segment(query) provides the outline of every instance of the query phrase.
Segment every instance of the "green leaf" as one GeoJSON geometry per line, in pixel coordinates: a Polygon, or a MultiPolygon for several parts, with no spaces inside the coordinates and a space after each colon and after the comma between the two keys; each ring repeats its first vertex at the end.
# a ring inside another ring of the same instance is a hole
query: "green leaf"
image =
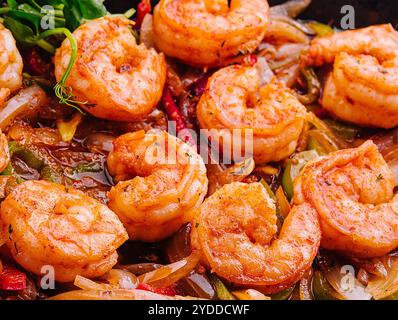
{"type": "Polygon", "coordinates": [[[40,24],[43,15],[28,4],[22,4],[17,7],[17,9],[10,10],[8,13],[8,17],[14,18],[14,19],[19,21],[22,23],[31,27],[34,29],[36,34],[39,32],[40,24]]]}
{"type": "Polygon", "coordinates": [[[18,6],[18,2],[15,0],[7,0],[7,3],[9,7],[13,9],[17,7],[18,6]]]}
{"type": "Polygon", "coordinates": [[[63,10],[66,21],[66,24],[69,29],[73,31],[87,20],[99,18],[105,16],[108,12],[103,4],[103,0],[69,0],[64,2],[65,6],[63,10]]]}
{"type": "Polygon", "coordinates": [[[104,5],[103,4],[104,0],[81,0],[77,1],[67,1],[70,2],[74,2],[78,4],[83,17],[86,19],[93,19],[101,17],[106,15],[108,12],[104,5]]]}
{"type": "Polygon", "coordinates": [[[18,4],[17,10],[19,11],[23,11],[23,12],[31,14],[37,17],[41,18],[44,15],[41,12],[30,5],[26,3],[24,3],[19,5],[18,4]]]}
{"type": "Polygon", "coordinates": [[[4,20],[4,24],[12,33],[15,39],[20,43],[24,45],[31,46],[35,45],[37,41],[37,40],[36,36],[34,32],[30,27],[11,17],[7,16],[4,20]]]}

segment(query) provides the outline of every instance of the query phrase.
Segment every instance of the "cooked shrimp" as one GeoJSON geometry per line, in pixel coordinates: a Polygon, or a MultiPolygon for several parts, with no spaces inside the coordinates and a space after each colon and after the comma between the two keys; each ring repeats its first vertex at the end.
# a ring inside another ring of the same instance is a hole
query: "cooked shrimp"
{"type": "Polygon", "coordinates": [[[321,236],[319,223],[316,211],[306,204],[299,206],[293,207],[285,221],[278,237],[277,234],[277,218],[275,204],[263,186],[259,183],[245,184],[237,182],[224,186],[207,199],[200,208],[200,212],[194,220],[195,229],[191,234],[191,242],[194,250],[198,250],[202,258],[202,262],[218,275],[238,287],[245,287],[256,288],[266,293],[274,293],[289,287],[299,280],[310,266],[318,251],[321,236]]]}
{"type": "Polygon", "coordinates": [[[109,191],[109,207],[117,213],[129,233],[130,239],[154,242],[165,238],[175,232],[186,222],[191,220],[193,215],[202,202],[207,192],[208,181],[206,175],[206,169],[202,159],[195,151],[181,140],[162,131],[154,130],[146,134],[142,131],[125,134],[114,141],[114,149],[108,156],[108,169],[118,184],[109,191]]]}
{"type": "Polygon", "coordinates": [[[116,215],[104,205],[78,191],[45,181],[28,181],[19,185],[1,204],[1,221],[7,236],[7,245],[16,261],[27,270],[40,276],[43,265],[53,266],[56,280],[62,282],[73,281],[76,275],[80,275],[91,278],[100,276],[108,271],[116,264],[118,255],[116,249],[129,238],[126,232],[116,215]]]}
{"type": "MultiPolygon", "coordinates": [[[[211,132],[211,138],[218,142],[224,152],[229,145],[231,149],[241,144],[233,137],[229,137],[234,129],[241,129],[244,137],[248,132],[253,133],[253,159],[258,163],[273,161],[278,161],[287,157],[294,152],[299,137],[303,128],[307,114],[306,109],[282,83],[271,83],[259,89],[260,78],[256,67],[232,66],[221,69],[210,78],[205,91],[197,107],[197,117],[202,129],[216,129],[211,132]]],[[[243,143],[241,156],[250,152],[243,143]]]]}
{"type": "Polygon", "coordinates": [[[363,126],[370,126],[386,128],[391,128],[398,125],[398,34],[391,25],[380,25],[366,28],[338,33],[328,37],[316,38],[303,59],[307,65],[319,66],[326,63],[334,63],[333,70],[328,76],[321,100],[322,106],[338,118],[363,126]]]}
{"type": "Polygon", "coordinates": [[[325,248],[340,251],[347,255],[366,258],[382,256],[398,247],[398,195],[393,196],[394,182],[392,173],[373,142],[367,141],[358,148],[338,151],[306,165],[302,172],[295,182],[295,204],[309,203],[320,214],[322,233],[322,241],[321,246],[325,248]]]}
{"type": "Polygon", "coordinates": [[[9,92],[14,92],[22,86],[22,75],[23,63],[22,58],[16,46],[15,40],[13,37],[11,32],[7,29],[0,23],[0,88],[9,90],[9,92]]]}
{"type": "Polygon", "coordinates": [[[10,156],[9,152],[8,143],[6,136],[0,131],[0,172],[2,172],[7,166],[10,160],[10,156]]]}
{"type": "MultiPolygon", "coordinates": [[[[144,44],[138,45],[130,29],[133,22],[125,18],[119,17],[106,17],[87,22],[74,31],[73,35],[78,45],[78,56],[66,84],[72,88],[76,100],[88,103],[81,106],[96,117],[112,120],[131,121],[143,118],[151,112],[160,100],[166,77],[166,64],[163,54],[159,54],[153,49],[147,49],[144,44]]],[[[71,45],[66,39],[57,51],[54,60],[56,77],[59,82],[65,71],[71,57],[71,45]]]]}
{"type": "Polygon", "coordinates": [[[161,0],[154,10],[154,38],[156,47],[167,55],[177,58],[187,64],[203,67],[213,67],[225,64],[226,60],[239,54],[253,52],[264,38],[268,19],[268,2],[264,0],[232,0],[228,7],[228,0],[161,0]]]}

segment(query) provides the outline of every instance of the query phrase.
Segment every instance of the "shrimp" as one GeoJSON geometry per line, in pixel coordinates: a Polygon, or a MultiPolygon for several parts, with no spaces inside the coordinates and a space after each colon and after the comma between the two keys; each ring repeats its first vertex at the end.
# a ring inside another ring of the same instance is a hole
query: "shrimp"
{"type": "MultiPolygon", "coordinates": [[[[242,154],[253,152],[253,158],[258,163],[263,163],[271,161],[278,161],[287,157],[293,153],[302,130],[307,116],[306,108],[302,105],[286,86],[281,83],[271,83],[259,89],[260,78],[256,67],[240,66],[230,66],[220,70],[211,77],[197,107],[197,116],[201,129],[213,129],[210,133],[212,138],[220,145],[225,153],[229,143],[231,149],[241,144],[232,133],[234,129],[241,129],[243,136],[253,133],[253,141],[252,145],[246,141],[242,148],[242,154]],[[254,150],[246,150],[248,145],[254,150]],[[231,134],[233,138],[227,137],[231,134]]],[[[234,157],[241,156],[234,150],[234,157]]]]}
{"type": "Polygon", "coordinates": [[[7,95],[19,89],[22,85],[22,75],[23,63],[22,58],[16,46],[15,38],[14,40],[11,32],[7,29],[0,23],[0,86],[3,96],[5,93],[5,89],[8,93],[7,95]]]}
{"type": "Polygon", "coordinates": [[[109,171],[118,184],[109,191],[109,207],[117,213],[129,233],[130,239],[154,242],[164,239],[176,231],[185,223],[191,220],[207,193],[208,182],[204,163],[201,157],[189,146],[179,139],[159,130],[152,130],[147,133],[140,131],[123,135],[114,141],[114,150],[109,154],[107,162],[109,171]]]}
{"type": "Polygon", "coordinates": [[[23,183],[16,187],[10,195],[2,202],[0,215],[4,230],[7,235],[7,245],[13,257],[22,267],[31,272],[40,275],[43,266],[48,265],[53,266],[56,280],[62,282],[69,282],[74,280],[77,274],[91,278],[100,276],[107,272],[116,264],[118,255],[116,249],[129,238],[120,221],[114,213],[104,205],[76,190],[45,181],[35,181],[31,180],[23,183]]]}
{"type": "Polygon", "coordinates": [[[10,156],[9,151],[7,137],[0,131],[0,172],[2,172],[7,166],[10,161],[10,156]]]}
{"type": "Polygon", "coordinates": [[[301,278],[311,265],[317,253],[319,247],[321,236],[319,223],[316,211],[307,204],[293,207],[286,219],[280,232],[277,237],[277,218],[275,204],[261,183],[246,184],[235,182],[224,186],[207,199],[202,205],[194,221],[195,227],[191,233],[191,244],[194,250],[200,254],[202,262],[218,275],[236,286],[255,288],[267,294],[278,292],[291,286],[301,278]]]}
{"type": "Polygon", "coordinates": [[[347,31],[321,38],[317,38],[313,41],[309,50],[303,57],[303,62],[308,65],[317,66],[324,64],[334,63],[333,71],[328,75],[321,100],[322,106],[338,118],[362,126],[371,127],[391,128],[398,125],[398,34],[391,25],[379,25],[356,30],[347,31]]]}
{"type": "Polygon", "coordinates": [[[224,65],[228,59],[240,54],[253,52],[263,40],[267,26],[269,6],[267,0],[232,0],[228,7],[228,0],[161,0],[154,10],[153,25],[155,46],[167,55],[178,59],[187,64],[200,67],[212,67],[224,65]]]}
{"type": "MultiPolygon", "coordinates": [[[[74,31],[73,35],[77,42],[78,48],[78,55],[70,74],[65,84],[73,89],[73,94],[76,100],[88,103],[80,105],[94,116],[105,119],[123,121],[131,121],[138,120],[151,113],[160,100],[166,77],[166,62],[163,54],[159,54],[153,49],[147,49],[144,44],[138,45],[131,31],[132,21],[121,17],[105,17],[87,22],[74,31]]],[[[64,74],[69,62],[72,50],[69,41],[66,39],[56,53],[54,59],[56,80],[60,80],[64,74]]]]}
{"type": "Polygon", "coordinates": [[[382,256],[398,247],[398,195],[393,195],[394,183],[393,175],[373,141],[367,141],[358,148],[341,150],[330,154],[307,164],[294,183],[294,203],[299,204],[309,204],[319,213],[322,231],[322,239],[321,246],[328,249],[339,251],[346,255],[362,258],[368,258],[382,256]]]}

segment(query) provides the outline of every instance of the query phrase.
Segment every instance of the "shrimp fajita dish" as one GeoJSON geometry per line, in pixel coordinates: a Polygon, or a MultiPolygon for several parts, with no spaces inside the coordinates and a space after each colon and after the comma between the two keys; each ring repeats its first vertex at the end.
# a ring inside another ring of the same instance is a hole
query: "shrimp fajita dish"
{"type": "Polygon", "coordinates": [[[0,300],[398,300],[398,32],[393,20],[372,20],[362,26],[350,26],[349,11],[343,20],[320,21],[310,8],[320,1],[214,0],[107,1],[89,0],[1,0],[0,11],[0,300]]]}

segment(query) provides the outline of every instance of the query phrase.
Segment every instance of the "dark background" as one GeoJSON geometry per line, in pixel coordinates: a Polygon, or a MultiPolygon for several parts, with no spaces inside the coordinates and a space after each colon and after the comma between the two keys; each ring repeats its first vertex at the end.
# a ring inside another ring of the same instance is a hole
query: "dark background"
{"type": "MultiPolygon", "coordinates": [[[[351,5],[355,8],[356,16],[356,28],[362,27],[374,24],[391,22],[395,28],[398,23],[398,0],[313,0],[311,6],[299,17],[305,19],[312,19],[327,23],[332,23],[335,21],[340,21],[342,14],[340,14],[341,7],[345,5],[351,5]]],[[[107,0],[105,3],[108,9],[112,12],[123,12],[132,7],[132,6],[136,7],[138,0],[107,0]]],[[[270,5],[280,4],[286,2],[283,0],[269,0],[270,5]]],[[[151,1],[154,3],[158,1],[151,1]]]]}

